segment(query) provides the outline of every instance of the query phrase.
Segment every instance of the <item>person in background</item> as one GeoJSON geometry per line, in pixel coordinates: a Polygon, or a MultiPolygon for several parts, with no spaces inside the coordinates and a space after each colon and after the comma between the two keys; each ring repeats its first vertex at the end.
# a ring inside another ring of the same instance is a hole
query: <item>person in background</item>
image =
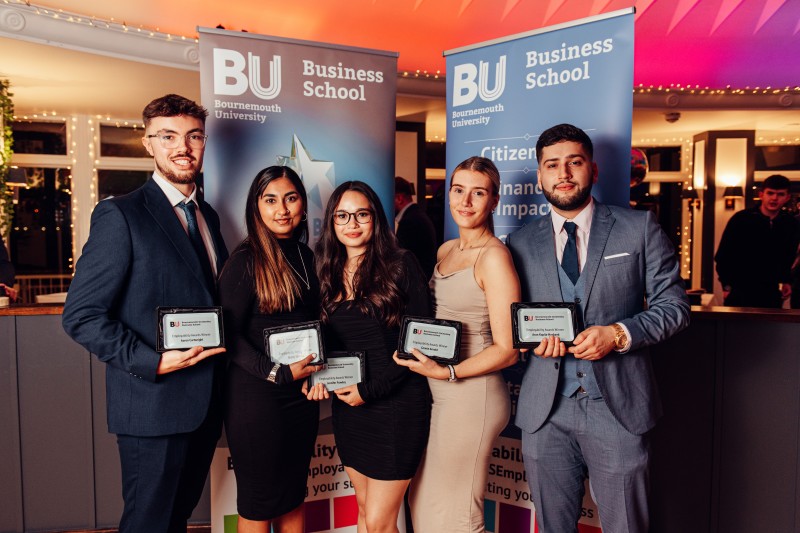
{"type": "Polygon", "coordinates": [[[1,234],[0,235],[0,296],[9,296],[11,300],[16,300],[16,292],[14,288],[15,278],[15,270],[13,265],[9,259],[9,255],[1,234]]]}
{"type": "Polygon", "coordinates": [[[185,532],[187,521],[201,496],[222,426],[222,388],[226,359],[219,355],[225,348],[204,349],[200,346],[157,353],[157,307],[207,307],[216,304],[216,276],[228,256],[216,211],[199,197],[195,182],[202,166],[206,137],[204,130],[207,109],[181,96],[170,94],[150,102],[143,111],[144,135],[142,142],[156,164],[153,176],[143,186],[129,194],[99,202],[92,213],[90,235],[79,260],[64,307],[62,321],[67,334],[106,364],[108,430],[116,434],[121,463],[124,506],[119,532],[185,532]]]}
{"type": "Polygon", "coordinates": [[[416,256],[427,278],[431,277],[436,259],[437,242],[435,229],[431,220],[427,215],[412,199],[414,192],[414,185],[398,175],[395,179],[395,191],[394,198],[396,235],[401,247],[410,251],[416,256]]]}
{"type": "Polygon", "coordinates": [[[781,210],[789,200],[790,181],[783,175],[772,175],[765,179],[759,191],[760,205],[734,214],[728,222],[722,235],[715,257],[717,275],[723,288],[724,306],[782,308],[784,300],[790,298],[792,290],[791,268],[796,256],[800,239],[800,221],[781,210]]]}
{"type": "Polygon", "coordinates": [[[522,429],[523,458],[540,533],[577,533],[586,476],[590,479],[604,533],[646,533],[649,529],[649,433],[662,412],[648,347],[669,338],[689,324],[690,310],[674,248],[651,212],[604,205],[592,198],[591,191],[598,178],[598,166],[593,160],[593,143],[585,132],[571,124],[561,124],[545,130],[536,142],[538,183],[551,207],[551,213],[510,234],[506,240],[521,279],[523,302],[575,302],[584,329],[577,333],[569,348],[558,336],[545,337],[529,356],[516,410],[516,425],[522,429]]]}
{"type": "MultiPolygon", "coordinates": [[[[792,281],[792,290],[790,304],[791,309],[800,309],[800,245],[799,243],[795,259],[791,267],[792,281]]],[[[800,226],[800,209],[798,209],[795,219],[800,226]]]]}
{"type": "Polygon", "coordinates": [[[277,533],[303,533],[307,473],[316,439],[319,417],[319,405],[306,399],[300,392],[303,380],[320,367],[309,364],[315,355],[303,354],[305,358],[290,365],[273,364],[264,352],[264,329],[317,319],[319,315],[319,285],[314,267],[314,256],[306,244],[308,233],[306,192],[298,175],[287,166],[272,166],[259,172],[251,184],[245,206],[247,236],[231,255],[219,278],[220,301],[224,311],[229,364],[225,390],[225,428],[237,483],[238,533],[269,533],[271,527],[277,533]]]}
{"type": "Polygon", "coordinates": [[[458,165],[451,176],[449,189],[450,213],[459,230],[458,238],[445,242],[438,250],[438,261],[430,284],[434,297],[436,318],[462,321],[461,360],[457,365],[440,366],[417,350],[413,351],[417,361],[394,358],[396,363],[428,378],[433,398],[430,437],[420,470],[412,482],[409,500],[414,531],[418,533],[484,532],[484,494],[489,472],[489,461],[495,439],[509,422],[510,402],[507,385],[500,370],[517,362],[518,352],[513,347],[510,304],[520,299],[519,282],[509,251],[493,233],[492,213],[499,200],[500,175],[492,160],[473,156],[458,165]]]}
{"type": "MultiPolygon", "coordinates": [[[[334,191],[327,205],[322,231],[316,250],[317,268],[321,286],[322,320],[325,325],[326,349],[365,352],[366,379],[360,383],[334,390],[332,413],[334,435],[340,458],[355,490],[358,507],[358,532],[397,533],[397,519],[406,489],[419,464],[427,441],[430,424],[430,393],[426,379],[392,363],[392,352],[398,345],[402,316],[407,315],[429,317],[432,313],[430,295],[425,278],[414,255],[399,248],[378,196],[367,184],[359,181],[350,181],[342,184],[334,191]]],[[[308,399],[321,400],[329,396],[323,384],[317,384],[308,391],[308,399]]]]}

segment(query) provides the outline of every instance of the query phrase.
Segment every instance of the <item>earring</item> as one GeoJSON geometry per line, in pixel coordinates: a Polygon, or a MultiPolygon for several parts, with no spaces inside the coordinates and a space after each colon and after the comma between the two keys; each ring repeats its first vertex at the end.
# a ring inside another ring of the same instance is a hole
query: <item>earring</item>
{"type": "Polygon", "coordinates": [[[301,221],[306,221],[308,219],[307,212],[304,211],[303,215],[301,219],[301,221]]]}

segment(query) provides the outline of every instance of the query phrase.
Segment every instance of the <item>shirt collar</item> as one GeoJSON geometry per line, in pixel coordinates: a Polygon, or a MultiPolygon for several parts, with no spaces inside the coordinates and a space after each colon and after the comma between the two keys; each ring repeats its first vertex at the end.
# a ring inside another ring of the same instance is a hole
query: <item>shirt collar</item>
{"type": "Polygon", "coordinates": [[[167,197],[168,200],[173,207],[177,206],[178,204],[191,201],[197,203],[196,197],[197,191],[197,186],[194,187],[191,194],[187,197],[185,196],[167,180],[160,175],[157,171],[154,171],[153,176],[154,181],[155,181],[167,197]]]}
{"type": "MultiPolygon", "coordinates": [[[[590,197],[590,202],[573,218],[569,220],[575,223],[580,231],[587,233],[590,231],[594,208],[594,202],[593,197],[590,197]]],[[[568,220],[552,209],[550,211],[554,233],[557,235],[562,231],[564,222],[568,220]]]]}

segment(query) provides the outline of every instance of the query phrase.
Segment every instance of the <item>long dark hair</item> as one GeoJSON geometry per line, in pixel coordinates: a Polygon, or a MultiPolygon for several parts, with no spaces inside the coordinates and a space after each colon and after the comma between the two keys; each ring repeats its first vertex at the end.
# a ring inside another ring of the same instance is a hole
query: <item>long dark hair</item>
{"type": "MultiPolygon", "coordinates": [[[[271,313],[292,310],[301,292],[300,286],[279,246],[277,239],[264,223],[259,213],[259,202],[267,186],[276,179],[288,178],[301,197],[303,204],[303,210],[307,209],[307,194],[302,182],[294,170],[285,166],[271,166],[260,171],[251,184],[246,201],[245,216],[247,235],[244,244],[252,251],[255,289],[260,311],[264,313],[271,313]]],[[[293,238],[303,242],[307,242],[308,232],[307,219],[303,219],[293,233],[293,238]]]]}
{"type": "Polygon", "coordinates": [[[315,249],[317,271],[320,282],[322,320],[326,322],[338,304],[348,297],[344,281],[347,256],[346,248],[337,238],[334,227],[333,216],[344,193],[348,191],[358,192],[367,198],[372,215],[373,233],[364,255],[353,277],[353,287],[354,303],[363,313],[378,319],[388,326],[397,326],[402,318],[405,301],[405,295],[398,282],[403,276],[402,252],[390,227],[379,198],[370,186],[360,181],[349,181],[337,186],[327,204],[320,238],[315,249]]]}

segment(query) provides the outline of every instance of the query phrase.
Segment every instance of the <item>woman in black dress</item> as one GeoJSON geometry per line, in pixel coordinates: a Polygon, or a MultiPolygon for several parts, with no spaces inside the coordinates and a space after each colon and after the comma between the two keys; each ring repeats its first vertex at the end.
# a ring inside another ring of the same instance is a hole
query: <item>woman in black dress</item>
{"type": "MultiPolygon", "coordinates": [[[[430,392],[425,378],[393,363],[392,354],[397,346],[402,315],[431,316],[431,302],[426,280],[414,255],[401,250],[391,232],[379,198],[366,183],[354,181],[342,184],[334,192],[327,205],[322,232],[316,251],[321,290],[321,317],[326,326],[325,337],[329,350],[363,351],[366,355],[366,378],[361,384],[336,389],[332,407],[334,433],[340,457],[355,489],[358,506],[358,532],[397,532],[397,517],[406,489],[418,466],[428,438],[430,415],[430,392]]],[[[319,383],[307,393],[310,399],[328,398],[328,391],[319,383]]]]}
{"type": "Polygon", "coordinates": [[[304,528],[303,502],[305,497],[307,473],[317,433],[319,411],[317,403],[308,401],[300,392],[303,381],[317,368],[310,365],[313,355],[290,365],[272,364],[264,352],[263,329],[317,319],[319,314],[319,285],[314,269],[314,255],[305,243],[308,233],[306,210],[306,192],[297,174],[288,167],[273,166],[259,172],[249,190],[245,214],[248,236],[231,255],[219,279],[220,300],[225,314],[225,331],[230,362],[226,386],[225,426],[237,484],[238,532],[268,533],[271,525],[275,531],[283,533],[302,533],[304,528]]]}

